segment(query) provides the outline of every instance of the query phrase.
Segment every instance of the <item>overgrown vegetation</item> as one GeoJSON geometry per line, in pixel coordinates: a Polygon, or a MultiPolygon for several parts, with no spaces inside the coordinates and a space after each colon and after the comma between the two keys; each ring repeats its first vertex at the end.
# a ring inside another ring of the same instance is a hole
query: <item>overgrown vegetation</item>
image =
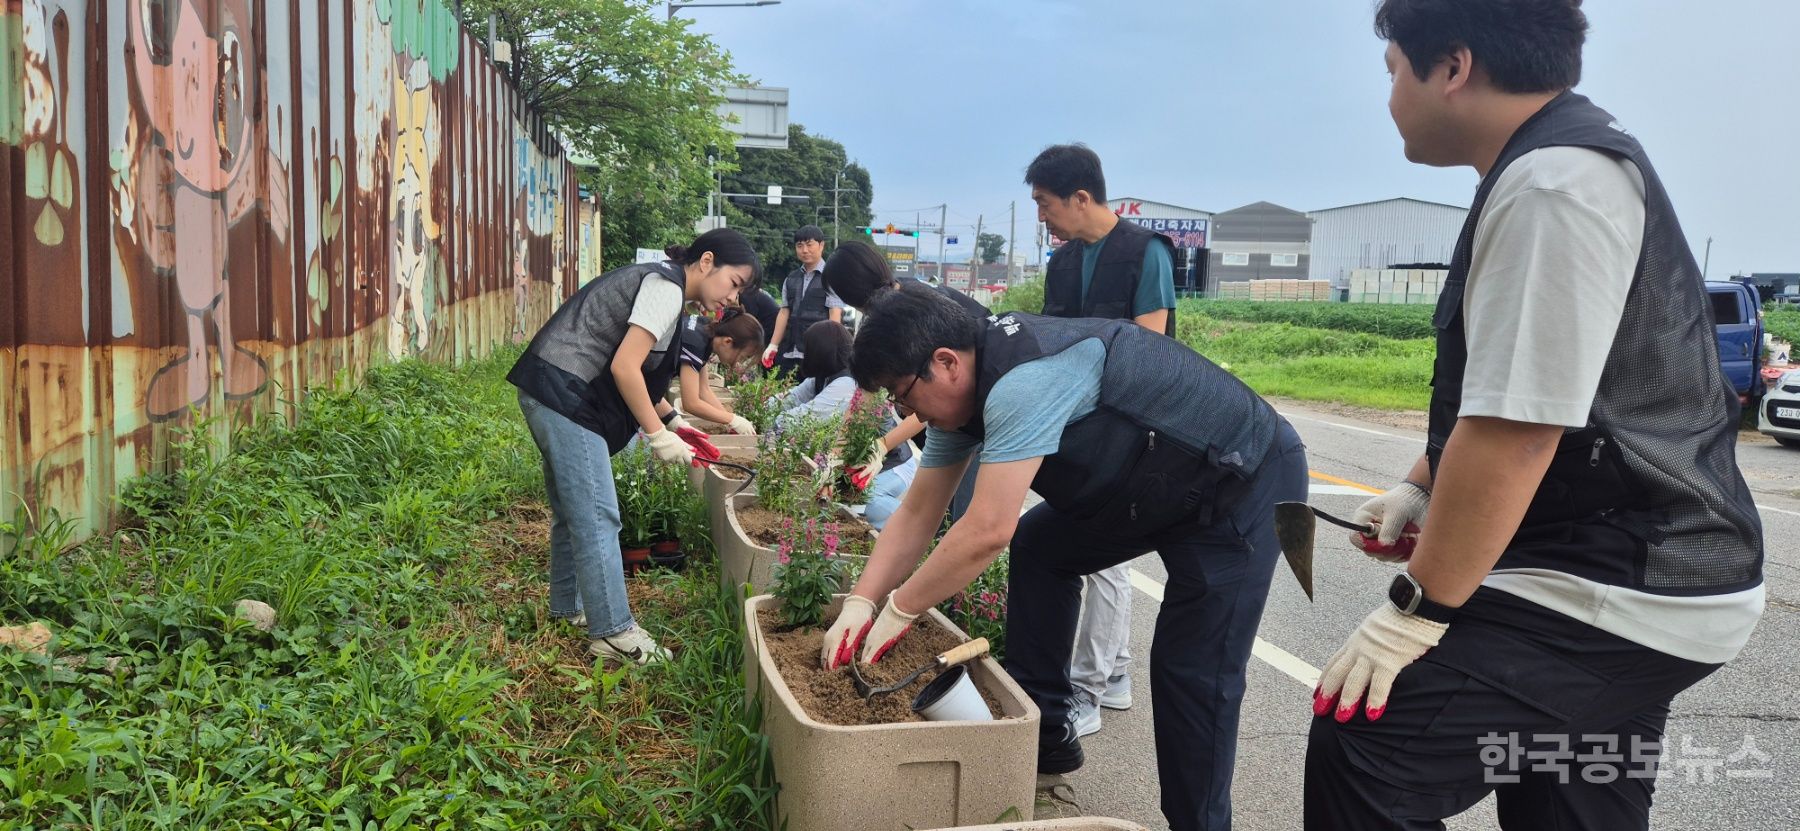
{"type": "Polygon", "coordinates": [[[1301,327],[1283,323],[1251,323],[1215,319],[1186,313],[1178,319],[1177,337],[1202,354],[1235,374],[1259,394],[1308,400],[1331,401],[1384,409],[1424,409],[1429,402],[1431,369],[1436,347],[1431,339],[1394,339],[1369,334],[1301,327]]]}
{"type": "Polygon", "coordinates": [[[1765,312],[1765,328],[1768,333],[1791,344],[1800,345],[1800,307],[1769,304],[1764,306],[1765,312]]]}
{"type": "Polygon", "coordinates": [[[1185,299],[1178,303],[1178,316],[1198,315],[1214,319],[1262,323],[1284,323],[1299,327],[1368,334],[1397,339],[1432,338],[1435,333],[1431,323],[1434,307],[1430,305],[1387,305],[1326,302],[1262,302],[1231,300],[1185,299]]]}
{"type": "Polygon", "coordinates": [[[178,472],[136,483],[123,496],[136,524],[70,550],[54,516],[11,528],[0,551],[0,622],[47,621],[57,632],[50,656],[0,649],[0,827],[211,828],[767,828],[772,795],[763,741],[743,709],[739,605],[716,588],[700,501],[689,495],[680,518],[689,552],[704,562],[684,573],[632,580],[630,592],[639,621],[677,654],[667,665],[606,671],[589,666],[583,634],[546,618],[547,515],[537,457],[504,376],[510,355],[455,371],[410,362],[374,370],[360,388],[311,395],[293,428],[269,421],[242,431],[229,454],[218,453],[196,429],[180,444],[178,472]],[[279,623],[267,634],[232,616],[232,606],[243,597],[273,605],[279,623]]]}

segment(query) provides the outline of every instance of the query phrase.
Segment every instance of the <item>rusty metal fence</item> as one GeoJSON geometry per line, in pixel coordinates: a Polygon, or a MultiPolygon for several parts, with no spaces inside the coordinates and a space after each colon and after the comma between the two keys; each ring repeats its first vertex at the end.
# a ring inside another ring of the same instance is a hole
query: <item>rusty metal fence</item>
{"type": "Polygon", "coordinates": [[[459,362],[528,336],[576,286],[599,272],[598,206],[583,200],[561,145],[517,96],[442,0],[0,0],[0,386],[5,418],[0,430],[0,520],[54,509],[92,532],[115,519],[114,494],[125,478],[164,466],[172,427],[205,422],[222,436],[254,414],[288,414],[306,389],[402,356],[459,362]]]}

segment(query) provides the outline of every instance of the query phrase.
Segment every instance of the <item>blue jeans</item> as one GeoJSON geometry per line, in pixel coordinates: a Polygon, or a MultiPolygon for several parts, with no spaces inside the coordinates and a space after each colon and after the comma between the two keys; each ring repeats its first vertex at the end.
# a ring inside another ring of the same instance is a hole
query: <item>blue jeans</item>
{"type": "Polygon", "coordinates": [[[542,458],[547,497],[553,515],[550,538],[550,615],[555,618],[571,617],[586,611],[589,638],[609,637],[636,625],[627,601],[619,536],[621,524],[618,501],[610,465],[610,451],[605,440],[521,391],[519,404],[542,458]]]}
{"type": "Polygon", "coordinates": [[[918,468],[918,456],[915,454],[905,462],[879,474],[871,485],[864,517],[875,530],[882,530],[889,518],[896,510],[913,481],[918,468]]]}

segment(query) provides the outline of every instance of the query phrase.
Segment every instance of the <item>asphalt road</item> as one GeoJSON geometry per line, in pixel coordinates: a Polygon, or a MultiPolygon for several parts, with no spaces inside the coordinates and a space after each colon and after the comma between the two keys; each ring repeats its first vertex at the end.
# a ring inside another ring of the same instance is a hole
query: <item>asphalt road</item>
{"type": "MultiPolygon", "coordinates": [[[[1800,452],[1748,437],[1739,447],[1740,465],[1756,493],[1767,539],[1767,611],[1746,650],[1738,659],[1676,699],[1666,738],[1670,746],[1652,817],[1653,829],[1800,829],[1800,687],[1793,674],[1800,669],[1800,452]],[[1744,753],[1747,738],[1764,758],[1744,753]]],[[[1247,831],[1299,828],[1303,763],[1312,683],[1317,671],[1373,606],[1383,600],[1393,569],[1357,553],[1340,533],[1322,529],[1316,554],[1315,601],[1310,604],[1284,565],[1278,571],[1259,633],[1258,656],[1251,661],[1233,794],[1236,829],[1247,831]]],[[[1104,729],[1083,740],[1088,764],[1069,778],[1084,813],[1133,820],[1154,829],[1167,828],[1159,809],[1148,676],[1151,640],[1163,567],[1153,553],[1134,562],[1133,683],[1137,706],[1126,712],[1104,711],[1104,729]]],[[[1314,476],[1312,502],[1345,517],[1367,496],[1397,481],[1423,450],[1422,433],[1284,404],[1283,411],[1305,439],[1314,476]]],[[[1497,828],[1491,798],[1447,823],[1453,829],[1497,828]]]]}

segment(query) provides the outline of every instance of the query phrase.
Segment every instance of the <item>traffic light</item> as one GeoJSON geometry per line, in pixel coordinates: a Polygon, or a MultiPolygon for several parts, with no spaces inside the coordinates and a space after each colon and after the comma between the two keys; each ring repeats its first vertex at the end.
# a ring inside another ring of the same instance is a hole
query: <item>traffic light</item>
{"type": "Polygon", "coordinates": [[[878,233],[908,237],[917,237],[920,232],[916,229],[910,229],[900,228],[890,223],[884,227],[878,226],[860,226],[859,231],[871,235],[878,233]]]}

